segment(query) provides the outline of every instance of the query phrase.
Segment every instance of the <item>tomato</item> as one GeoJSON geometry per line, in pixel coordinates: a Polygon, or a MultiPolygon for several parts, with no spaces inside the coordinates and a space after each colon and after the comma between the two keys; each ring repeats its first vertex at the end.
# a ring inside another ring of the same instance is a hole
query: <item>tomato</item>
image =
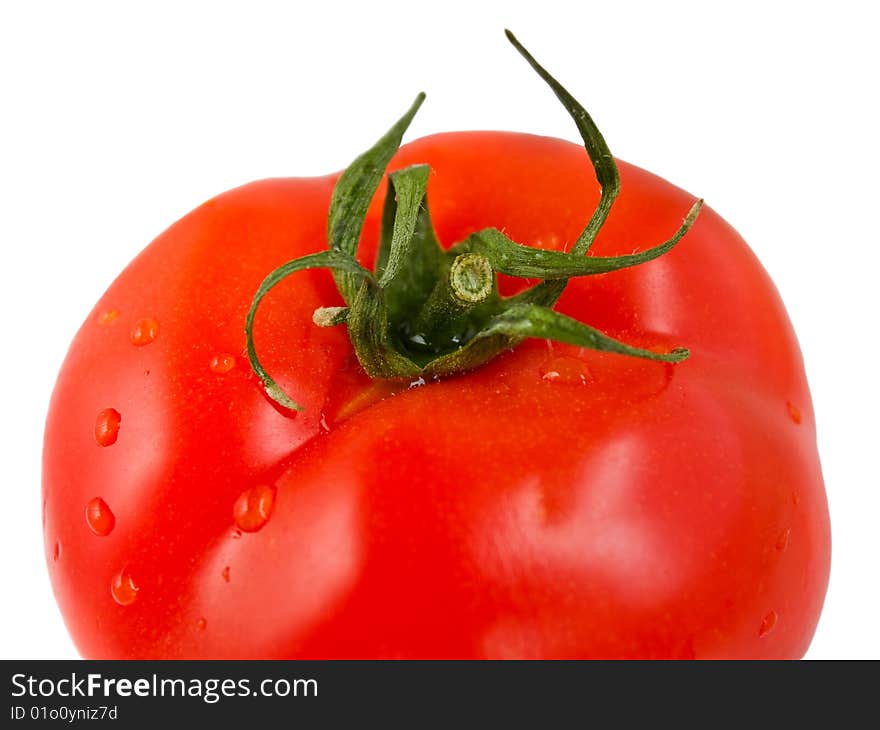
{"type": "MultiPolygon", "coordinates": [[[[263,301],[252,332],[261,363],[303,411],[284,409],[268,396],[247,360],[245,322],[254,293],[267,274],[292,258],[325,250],[328,209],[338,176],[257,181],[218,196],[181,219],[148,246],[102,296],[76,336],[57,381],[46,426],[43,481],[45,545],[52,585],[78,651],[89,658],[795,658],[806,652],[821,610],[829,574],[830,534],[812,407],[797,340],[772,281],[736,231],[707,206],[676,249],[640,266],[570,280],[555,309],[631,345],[657,352],[685,344],[691,357],[676,364],[530,338],[465,374],[402,380],[370,379],[356,357],[345,327],[315,327],[315,309],[344,305],[330,272],[312,268],[280,282],[263,301]]],[[[543,251],[566,250],[580,233],[601,192],[584,148],[556,139],[502,132],[436,134],[400,148],[389,169],[429,164],[428,198],[436,236],[445,247],[489,226],[543,251]]],[[[618,160],[621,193],[589,256],[619,256],[664,240],[680,224],[694,197],[644,170],[618,160]]],[[[366,215],[357,256],[365,267],[375,264],[383,209],[378,195],[366,215]]],[[[501,275],[502,295],[523,291],[532,281],[501,275]]]]}

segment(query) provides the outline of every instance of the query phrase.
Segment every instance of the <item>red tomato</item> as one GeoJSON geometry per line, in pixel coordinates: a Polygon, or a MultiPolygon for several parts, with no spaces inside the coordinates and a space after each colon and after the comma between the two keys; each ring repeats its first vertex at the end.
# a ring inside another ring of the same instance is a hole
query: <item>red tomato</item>
{"type": "MultiPolygon", "coordinates": [[[[829,527],[810,398],[794,333],[771,281],[735,230],[707,208],[677,249],[640,267],[571,281],[557,309],[638,346],[688,344],[692,357],[677,366],[531,340],[470,374],[411,387],[370,380],[360,372],[343,328],[319,329],[310,321],[314,308],[342,303],[328,271],[305,271],[280,284],[263,303],[255,335],[264,364],[306,409],[293,417],[268,400],[244,357],[244,319],[254,292],[266,273],[292,257],[322,249],[332,178],[259,181],[216,197],[180,220],[137,257],[103,296],[77,335],[58,379],[46,429],[44,479],[46,551],[56,596],[77,647],[86,657],[800,657],[808,647],[822,604],[829,571],[829,527]]],[[[426,161],[433,169],[428,194],[439,239],[448,244],[490,225],[534,246],[560,249],[576,238],[599,194],[583,148],[554,139],[505,133],[459,133],[424,138],[401,149],[393,167],[426,161]]],[[[622,254],[669,235],[693,200],[688,194],[637,168],[620,162],[622,193],[594,248],[598,255],[622,254]]],[[[377,243],[380,208],[373,204],[362,240],[367,265],[377,243]]]]}
{"type": "MultiPolygon", "coordinates": [[[[245,358],[245,318],[255,291],[268,272],[292,258],[325,249],[328,206],[336,177],[258,181],[213,198],[172,226],[134,260],[102,297],[76,336],[58,380],[47,422],[44,459],[45,545],[54,591],[80,653],[89,658],[620,658],[801,657],[815,629],[829,578],[830,533],[810,398],[796,337],[774,286],[739,234],[708,208],[675,250],[639,267],[572,280],[556,308],[634,346],[662,350],[686,344],[692,356],[676,366],[531,339],[466,375],[409,383],[368,379],[357,363],[344,327],[318,328],[311,321],[315,308],[343,304],[327,270],[303,271],[277,285],[261,307],[254,334],[263,364],[305,410],[291,413],[270,401],[245,358]]],[[[447,246],[486,226],[537,248],[563,250],[576,239],[600,196],[591,164],[582,147],[554,139],[511,133],[475,132],[429,136],[400,149],[391,168],[430,164],[429,199],[438,239],[447,246]]],[[[678,226],[693,197],[650,173],[620,162],[621,194],[590,255],[623,255],[661,241],[678,226]]],[[[372,267],[382,211],[378,198],[368,212],[358,257],[372,267]]],[[[522,280],[502,277],[504,294],[524,287],[522,280]]]]}

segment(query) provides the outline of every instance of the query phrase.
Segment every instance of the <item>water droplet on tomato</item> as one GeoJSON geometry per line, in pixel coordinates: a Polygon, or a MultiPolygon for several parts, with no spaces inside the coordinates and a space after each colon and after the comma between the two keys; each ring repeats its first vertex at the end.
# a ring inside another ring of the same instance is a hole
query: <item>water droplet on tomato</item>
{"type": "Polygon", "coordinates": [[[216,355],[210,360],[209,367],[212,372],[220,374],[224,374],[230,372],[236,365],[236,360],[235,356],[227,353],[221,353],[216,355]]]}
{"type": "Polygon", "coordinates": [[[86,506],[85,513],[87,524],[94,534],[101,536],[108,536],[115,526],[115,516],[105,501],[99,497],[94,497],[86,506]]]}
{"type": "Polygon", "coordinates": [[[112,408],[106,408],[97,414],[95,425],[95,438],[98,445],[105,447],[114,444],[118,438],[118,434],[121,422],[121,414],[116,410],[112,408]]]}
{"type": "Polygon", "coordinates": [[[111,582],[111,593],[113,598],[119,605],[124,606],[130,605],[136,600],[139,588],[134,581],[131,575],[127,570],[123,570],[114,577],[111,582]]]}
{"type": "Polygon", "coordinates": [[[779,551],[783,551],[787,549],[789,542],[791,532],[791,528],[784,528],[779,535],[776,542],[776,549],[779,551]]]}
{"type": "Polygon", "coordinates": [[[556,355],[551,357],[543,363],[540,369],[541,378],[546,381],[556,383],[580,385],[586,384],[590,379],[590,374],[586,364],[578,358],[567,355],[556,355]]]}
{"type": "Polygon", "coordinates": [[[242,536],[242,531],[237,528],[233,530],[232,534],[232,538],[235,539],[240,539],[242,536]]]}
{"type": "Polygon", "coordinates": [[[255,532],[261,529],[269,519],[275,501],[275,487],[262,485],[244,491],[237,499],[233,508],[233,516],[235,524],[244,532],[255,532]]]}
{"type": "Polygon", "coordinates": [[[802,420],[802,416],[801,412],[792,402],[788,401],[786,405],[787,405],[787,409],[790,419],[796,424],[801,424],[802,420]]]}
{"type": "Polygon", "coordinates": [[[771,610],[763,619],[759,629],[759,637],[763,637],[773,630],[778,620],[778,616],[776,612],[771,610]]]}
{"type": "Polygon", "coordinates": [[[322,430],[326,432],[330,432],[330,427],[327,421],[325,413],[321,412],[319,424],[322,430]]]}
{"type": "Polygon", "coordinates": [[[409,383],[409,388],[411,389],[420,387],[425,385],[427,383],[423,377],[419,377],[409,383]]]}
{"type": "Polygon", "coordinates": [[[159,328],[158,322],[152,318],[145,318],[138,321],[133,328],[131,332],[131,342],[137,346],[143,346],[149,344],[155,339],[158,334],[159,328]]]}
{"type": "Polygon", "coordinates": [[[791,495],[791,499],[792,503],[794,506],[798,506],[800,499],[799,495],[796,491],[792,491],[791,495]]]}
{"type": "Polygon", "coordinates": [[[114,321],[118,318],[119,314],[118,310],[114,309],[111,309],[100,313],[97,320],[99,325],[104,326],[108,325],[114,321]]]}
{"type": "Polygon", "coordinates": [[[197,622],[197,627],[199,631],[205,630],[206,626],[207,626],[207,622],[205,618],[199,618],[197,622]]]}
{"type": "Polygon", "coordinates": [[[224,581],[228,583],[230,580],[230,567],[226,565],[223,569],[221,574],[224,581]]]}
{"type": "Polygon", "coordinates": [[[53,551],[53,561],[56,562],[60,559],[61,555],[61,546],[59,541],[56,541],[53,551]]]}

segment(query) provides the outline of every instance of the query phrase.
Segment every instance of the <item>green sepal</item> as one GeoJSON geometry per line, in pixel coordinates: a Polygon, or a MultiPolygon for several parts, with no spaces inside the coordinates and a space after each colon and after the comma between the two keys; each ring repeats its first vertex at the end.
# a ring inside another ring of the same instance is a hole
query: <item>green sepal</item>
{"type": "Polygon", "coordinates": [[[262,300],[276,284],[295,272],[317,268],[328,268],[346,273],[356,279],[373,281],[373,275],[359,264],[353,257],[340,251],[332,250],[308,255],[291,261],[277,268],[265,278],[258,288],[246,317],[245,328],[247,352],[251,367],[261,380],[268,395],[282,406],[299,412],[303,408],[288,396],[268,373],[262,365],[257,355],[253,335],[253,327],[257,310],[262,300]]]}
{"type": "MultiPolygon", "coordinates": [[[[560,101],[574,122],[581,136],[601,189],[600,199],[587,224],[571,249],[571,254],[584,255],[588,252],[605,221],[619,193],[620,185],[619,173],[616,163],[604,138],[592,118],[578,101],[529,53],[509,30],[504,31],[510,42],[551,89],[560,101]]],[[[558,279],[539,283],[523,295],[523,300],[550,307],[556,303],[566,288],[567,280],[558,279]]]]}
{"type": "Polygon", "coordinates": [[[552,90],[571,117],[580,133],[601,189],[600,200],[588,223],[573,246],[571,252],[580,255],[586,254],[606,219],[619,193],[620,185],[619,172],[614,158],[603,136],[590,115],[576,99],[529,53],[509,30],[505,30],[505,34],[511,43],[552,90]]]}
{"type": "MultiPolygon", "coordinates": [[[[430,167],[426,165],[415,165],[389,174],[389,189],[386,199],[386,209],[393,208],[391,236],[386,236],[383,229],[377,268],[380,287],[387,288],[399,272],[409,261],[415,231],[422,204],[425,198],[430,167]],[[388,200],[393,201],[393,205],[387,205],[388,200]]],[[[413,257],[419,257],[419,252],[413,251],[413,257]]],[[[440,253],[436,243],[434,247],[440,253]]]]}
{"type": "Polygon", "coordinates": [[[517,304],[511,306],[488,322],[475,339],[495,337],[501,335],[519,339],[530,338],[539,338],[566,343],[599,351],[616,353],[644,359],[668,362],[679,362],[689,357],[689,351],[685,348],[674,348],[667,354],[630,346],[613,338],[590,326],[554,310],[534,304],[517,304]]]}
{"type": "Polygon", "coordinates": [[[437,283],[448,269],[449,254],[442,249],[436,237],[431,220],[426,195],[426,190],[430,168],[425,165],[416,165],[399,170],[389,175],[389,186],[385,202],[380,245],[377,260],[377,270],[390,320],[399,322],[422,308],[437,283]]]}
{"type": "MultiPolygon", "coordinates": [[[[425,93],[420,93],[406,113],[368,150],[357,158],[341,175],[334,189],[329,208],[327,234],[330,248],[354,256],[358,245],[366,213],[391,159],[401,144],[402,137],[425,98],[425,93]]],[[[345,302],[350,305],[358,289],[360,282],[348,272],[338,271],[333,274],[345,302]]]]}
{"type": "Polygon", "coordinates": [[[486,229],[473,234],[460,245],[456,250],[480,253],[487,257],[497,272],[524,278],[538,278],[546,280],[564,279],[579,276],[605,273],[642,264],[662,256],[674,247],[688,231],[699,214],[703,201],[699,199],[692,207],[680,227],[672,237],[663,243],[640,253],[609,257],[582,256],[559,251],[537,249],[516,243],[496,229],[486,229]]]}

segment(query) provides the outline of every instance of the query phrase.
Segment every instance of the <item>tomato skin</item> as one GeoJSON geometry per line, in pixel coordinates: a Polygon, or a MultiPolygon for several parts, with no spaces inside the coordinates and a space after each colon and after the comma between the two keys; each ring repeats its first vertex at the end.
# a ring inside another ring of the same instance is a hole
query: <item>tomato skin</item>
{"type": "MultiPolygon", "coordinates": [[[[310,322],[314,308],[342,303],[326,270],[303,272],[277,286],[260,310],[254,336],[264,366],[306,409],[293,418],[268,400],[244,358],[244,317],[261,279],[284,261],[325,248],[326,214],[335,177],[259,181],[216,197],[175,224],[138,256],[103,296],[75,338],[52,397],[44,451],[45,542],[52,583],[68,627],[82,655],[95,658],[188,657],[800,658],[807,649],[821,609],[829,573],[830,533],[811,404],[797,341],[774,286],[737,232],[708,208],[675,251],[640,267],[572,281],[556,308],[638,347],[689,346],[692,358],[675,366],[531,340],[472,373],[419,386],[368,381],[356,364],[344,328],[319,329],[310,322]],[[272,487],[271,510],[256,531],[238,530],[235,510],[272,487]],[[116,517],[111,533],[98,536],[83,517],[86,506],[99,496],[116,517]],[[116,442],[102,447],[95,441],[96,416],[109,407],[120,413],[116,442]],[[114,600],[110,586],[126,570],[138,591],[128,606],[114,600]],[[151,342],[136,341],[146,318],[159,325],[151,342]]],[[[529,245],[562,249],[577,237],[599,195],[584,148],[557,140],[509,133],[459,133],[427,137],[402,148],[391,167],[430,163],[429,201],[438,237],[446,246],[487,225],[529,245]]],[[[645,248],[670,236],[692,203],[691,195],[621,161],[621,195],[592,252],[607,256],[645,248]]],[[[378,195],[366,221],[360,258],[372,266],[381,207],[378,195]]],[[[501,288],[509,294],[524,284],[505,278],[501,288]]]]}

